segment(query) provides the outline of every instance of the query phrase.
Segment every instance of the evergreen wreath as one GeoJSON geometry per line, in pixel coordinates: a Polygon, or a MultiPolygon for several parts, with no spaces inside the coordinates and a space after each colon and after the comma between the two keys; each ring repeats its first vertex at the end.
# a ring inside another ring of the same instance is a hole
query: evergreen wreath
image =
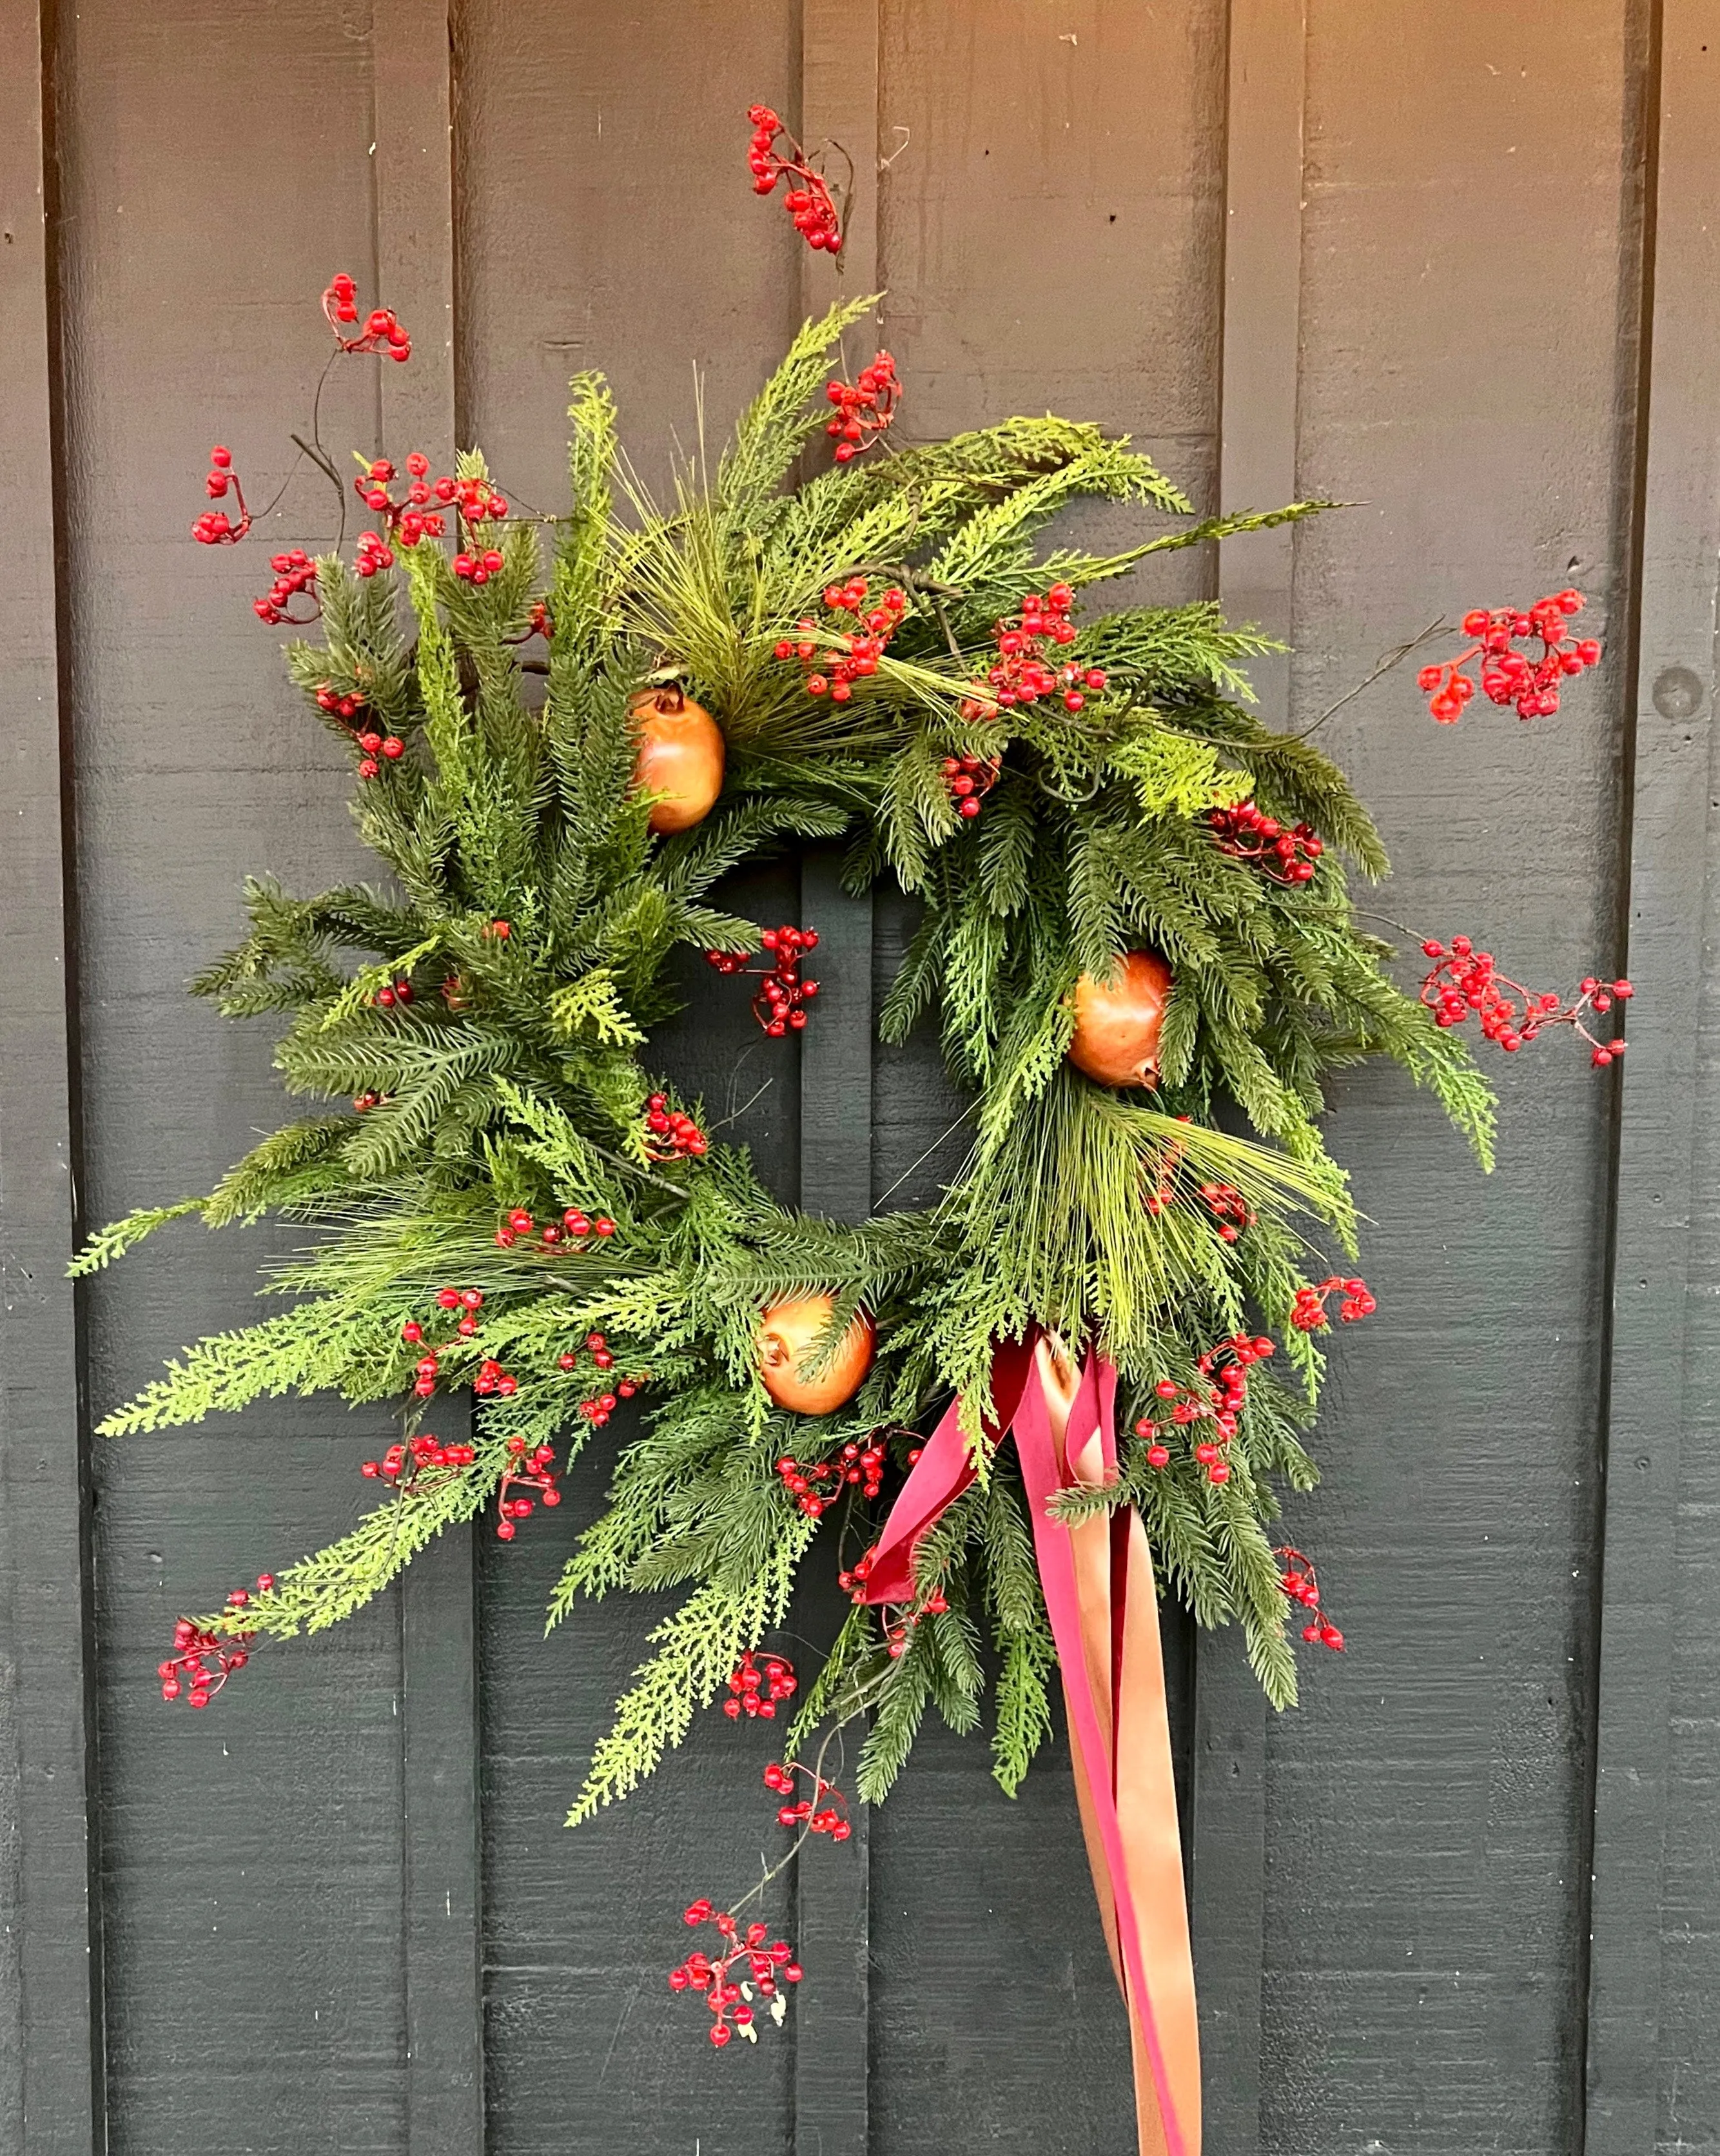
{"type": "MultiPolygon", "coordinates": [[[[1418,998],[1395,986],[1346,888],[1387,868],[1375,828],[1332,761],[1250,714],[1244,667],[1270,644],[1205,602],[1074,616],[1078,603],[1152,555],[1301,518],[1326,504],[1204,519],[1128,440],[1049,415],[901,449],[878,439],[900,391],[885,355],[854,386],[829,380],[829,356],[869,299],[804,328],[712,470],[689,466],[661,508],[629,474],[602,377],[573,382],[571,509],[542,560],[539,523],[514,518],[475,452],[434,484],[416,454],[403,501],[383,460],[357,482],[378,520],[355,559],[278,556],[265,620],[321,619],[321,641],[288,646],[290,675],[357,762],[356,820],[389,879],[297,899],[262,878],[246,886],[249,934],[193,983],[230,1017],[282,1014],[277,1067],[315,1110],[266,1137],[204,1196],[136,1213],[93,1238],[74,1269],[87,1274],[180,1217],[218,1228],[275,1214],[315,1231],[267,1280],[281,1313],[200,1342],[100,1428],[112,1437],[182,1425],[286,1393],[407,1401],[403,1443],[366,1469],[386,1495],[348,1535],[180,1629],[163,1688],[203,1703],[259,1638],[321,1630],[374,1598],[436,1535],[497,1503],[505,1538],[634,1392],[644,1413],[552,1598],[551,1622],[615,1589],[677,1593],[572,1805],[570,1822],[631,1791],[716,1696],[771,1712],[794,1681],[753,1656],[784,1618],[799,1566],[833,1526],[845,1586],[863,1575],[870,1498],[912,1457],[926,1418],[959,1394],[980,1475],[923,1541],[912,1608],[882,1615],[859,1601],[795,1710],[784,1756],[865,1709],[858,1794],[886,1794],[929,1702],[959,1732],[978,1725],[990,1671],[994,1774],[1013,1794],[1048,1731],[1053,1650],[1019,1472],[979,1421],[995,1347],[1037,1327],[1116,1363],[1131,1428],[1114,1484],[1063,1502],[1139,1508],[1161,1581],[1208,1626],[1235,1620],[1274,1705],[1296,1698],[1291,1608],[1315,1609],[1305,1636],[1341,1645],[1300,1553],[1273,1548],[1281,1487],[1307,1491],[1328,1298],[1361,1317],[1373,1301],[1319,1250],[1353,1251],[1356,1217],[1317,1125],[1327,1071],[1386,1055],[1430,1091],[1490,1167],[1493,1103],[1456,1026],[1473,1009],[1495,1038],[1553,1021],[1555,998],[1516,1014],[1460,938],[1418,998]],[[762,933],[712,898],[727,870],[811,839],[843,841],[853,891],[892,880],[922,913],[881,1017],[889,1041],[936,1019],[951,1073],[972,1101],[972,1148],[937,1204],[847,1226],[784,1208],[644,1060],[683,944],[732,969],[768,942],[776,960],[760,1014],[776,1033],[805,1022],[797,937],[762,933]],[[1071,1062],[1083,997],[1119,996],[1143,962],[1157,988],[1153,1091],[1096,1082],[1071,1062]],[[1035,542],[1062,508],[1096,497],[1182,519],[1170,533],[1108,556],[1035,542]],[[418,1426],[440,1395],[476,1393],[473,1442],[443,1445],[418,1426]],[[775,1314],[798,1394],[827,1411],[793,1413],[760,1362],[761,1322],[775,1314]],[[834,405],[839,462],[796,480],[834,405]]],[[[242,536],[250,521],[229,453],[216,451],[208,489],[239,506],[199,521],[208,544],[242,536]]],[[[398,325],[341,339],[357,301],[341,279],[326,300],[342,350],[401,350],[398,325]]],[[[812,1799],[783,1818],[838,1824],[817,1765],[812,1799]]],[[[1476,648],[1496,677],[1514,626],[1476,648]]],[[[1591,982],[1570,1019],[1609,998],[1591,982]]]]}

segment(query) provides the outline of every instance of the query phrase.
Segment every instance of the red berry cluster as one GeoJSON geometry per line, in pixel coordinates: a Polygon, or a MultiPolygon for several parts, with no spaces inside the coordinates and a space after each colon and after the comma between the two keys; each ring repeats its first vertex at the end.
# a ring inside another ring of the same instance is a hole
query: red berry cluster
{"type": "Polygon", "coordinates": [[[1314,1286],[1305,1285],[1296,1290],[1289,1322],[1298,1330],[1308,1332],[1328,1328],[1327,1300],[1334,1292],[1340,1295],[1339,1320],[1344,1323],[1356,1322],[1373,1314],[1378,1306],[1376,1300],[1362,1279],[1333,1276],[1314,1286]]]}
{"type": "Polygon", "coordinates": [[[1568,1024],[1591,1045],[1591,1065],[1604,1069],[1625,1053],[1626,1043],[1621,1036],[1600,1040],[1583,1021],[1589,1013],[1602,1016],[1634,994],[1632,983],[1624,978],[1610,983],[1586,976],[1569,1005],[1554,991],[1537,994],[1497,971],[1491,953],[1476,951],[1471,938],[1457,936],[1449,947],[1433,939],[1422,943],[1423,954],[1434,963],[1421,985],[1420,998],[1442,1029],[1459,1025],[1476,1013],[1483,1036],[1511,1054],[1550,1027],[1568,1024]]]}
{"type": "MultiPolygon", "coordinates": [[[[459,1337],[470,1340],[479,1330],[478,1313],[485,1301],[481,1291],[475,1288],[462,1290],[445,1286],[438,1291],[437,1306],[449,1313],[460,1312],[455,1328],[459,1337]]],[[[414,1390],[418,1397],[429,1398],[434,1394],[439,1370],[439,1355],[442,1350],[432,1346],[417,1363],[414,1390]]],[[[424,1342],[424,1327],[413,1319],[403,1325],[401,1338],[408,1346],[418,1346],[424,1342]]]]}
{"type": "Polygon", "coordinates": [[[868,1501],[879,1494],[886,1453],[881,1441],[873,1440],[864,1445],[851,1441],[844,1445],[839,1454],[827,1461],[803,1463],[790,1456],[780,1457],[775,1463],[776,1471],[801,1512],[816,1519],[834,1502],[845,1486],[855,1486],[868,1501]]]}
{"type": "MultiPolygon", "coordinates": [[[[600,1376],[600,1390],[580,1402],[578,1412],[595,1426],[605,1425],[620,1399],[631,1398],[647,1380],[644,1373],[615,1380],[614,1392],[603,1388],[603,1382],[600,1376]]],[[[601,1331],[588,1333],[584,1346],[595,1371],[605,1374],[614,1367],[615,1358],[601,1331]]],[[[558,1357],[558,1368],[564,1373],[572,1374],[578,1368],[579,1353],[569,1349],[558,1357]]]]}
{"type": "Polygon", "coordinates": [[[517,1392],[518,1382],[516,1377],[504,1370],[497,1360],[485,1357],[480,1363],[473,1384],[474,1392],[481,1396],[511,1397],[517,1392]]]}
{"type": "MultiPolygon", "coordinates": [[[[1210,1421],[1214,1436],[1194,1442],[1192,1456],[1205,1469],[1209,1482],[1219,1486],[1230,1481],[1232,1471],[1223,1450],[1237,1432],[1246,1402],[1248,1368],[1273,1355],[1276,1344],[1269,1338],[1239,1333],[1218,1341],[1199,1358],[1196,1367],[1201,1381],[1189,1388],[1167,1378],[1155,1386],[1156,1397],[1169,1405],[1169,1424],[1185,1427],[1210,1421]]],[[[1172,1455],[1163,1440],[1164,1424],[1144,1417],[1135,1424],[1135,1433],[1147,1441],[1146,1460],[1150,1466],[1161,1470],[1168,1465],[1172,1455]]]]}
{"type": "MultiPolygon", "coordinates": [[[[897,1659],[906,1651],[912,1631],[926,1616],[944,1614],[950,1607],[939,1584],[933,1582],[912,1605],[901,1605],[886,1617],[885,1641],[891,1659],[897,1659]]],[[[838,1584],[857,1606],[866,1601],[866,1583],[873,1566],[875,1549],[864,1553],[852,1568],[838,1573],[838,1584]]],[[[906,1455],[910,1467],[918,1460],[921,1450],[916,1447],[906,1455]]]]}
{"type": "Polygon", "coordinates": [[[410,979],[402,978],[389,985],[386,984],[377,990],[372,1000],[377,1007],[387,1009],[408,1005],[413,1001],[413,990],[410,979]]]}
{"type": "Polygon", "coordinates": [[[783,1826],[798,1826],[813,1834],[829,1834],[834,1843],[850,1839],[852,1830],[847,1814],[846,1799],[839,1789],[800,1763],[772,1763],[763,1770],[765,1785],[781,1795],[792,1796],[796,1788],[796,1774],[804,1774],[813,1785],[812,1795],[784,1804],[778,1811],[778,1822],[783,1826]]]}
{"type": "Polygon", "coordinates": [[[270,565],[276,577],[268,593],[253,601],[253,608],[258,618],[267,624],[304,626],[318,619],[321,613],[316,564],[304,549],[295,549],[272,556],[270,565]],[[306,614],[291,612],[292,602],[302,594],[308,594],[312,611],[306,614]]]}
{"type": "Polygon", "coordinates": [[[379,534],[367,531],[360,534],[356,546],[354,567],[356,574],[362,579],[369,579],[383,570],[392,567],[396,558],[393,549],[379,534]]]}
{"type": "Polygon", "coordinates": [[[747,967],[745,954],[707,950],[706,961],[725,976],[747,974],[758,978],[762,984],[752,999],[752,1009],[762,1029],[771,1037],[783,1037],[788,1030],[804,1030],[808,1014],[803,1005],[819,993],[819,983],[799,976],[802,955],[817,947],[819,938],[816,931],[788,926],[764,932],[761,941],[766,951],[773,955],[773,963],[768,970],[747,967]]]}
{"type": "Polygon", "coordinates": [[[993,716],[996,707],[1031,704],[1044,697],[1059,694],[1066,710],[1077,712],[1085,706],[1086,691],[1100,692],[1107,685],[1103,671],[1069,663],[1049,663],[1045,649],[1047,643],[1060,648],[1074,641],[1077,633],[1070,617],[1076,596],[1069,584],[1059,582],[1044,595],[1028,594],[1020,615],[1001,619],[994,625],[999,660],[961,705],[962,716],[971,719],[993,716]]]}
{"type": "Polygon", "coordinates": [[[783,2004],[778,1985],[798,1984],[804,1974],[787,1941],[769,1941],[768,1927],[761,1922],[750,1923],[742,1933],[733,1915],[715,1912],[709,1900],[700,1899],[685,1909],[683,1919],[690,1928],[713,1922],[723,1943],[715,1958],[696,1951],[669,1973],[669,1987],[677,1993],[691,1989],[703,1994],[713,2017],[709,2034],[711,2043],[719,2048],[728,2044],[736,2030],[756,2042],[753,2007],[747,1993],[753,1989],[769,2004],[773,2019],[781,2021],[783,2004]]]}
{"type": "Polygon", "coordinates": [[[1201,1183],[1199,1194],[1217,1223],[1217,1233],[1220,1240],[1230,1245],[1237,1241],[1242,1230],[1254,1224],[1256,1216],[1237,1188],[1222,1181],[1201,1183]]]}
{"type": "Polygon", "coordinates": [[[1335,1651],[1342,1651],[1345,1645],[1343,1635],[1327,1617],[1322,1605],[1316,1569],[1312,1561],[1298,1550],[1288,1545],[1274,1552],[1286,1563],[1281,1583],[1286,1594],[1311,1612],[1311,1620],[1303,1627],[1302,1636],[1307,1644],[1321,1644],[1335,1651]]]}
{"type": "Polygon", "coordinates": [[[508,1249],[533,1236],[547,1249],[589,1247],[593,1237],[605,1242],[618,1233],[615,1221],[605,1214],[588,1215],[578,1207],[565,1209],[559,1222],[551,1220],[539,1226],[529,1209],[521,1207],[511,1209],[494,1237],[498,1248],[508,1249]]]}
{"type": "Polygon", "coordinates": [[[860,372],[854,386],[835,379],[827,384],[826,397],[837,411],[827,425],[826,434],[835,439],[834,459],[838,464],[847,464],[877,440],[891,425],[901,398],[901,387],[891,354],[881,351],[860,372]]]}
{"type": "Polygon", "coordinates": [[[441,537],[446,529],[444,516],[431,506],[433,500],[445,504],[454,501],[462,484],[448,476],[429,482],[429,460],[422,452],[412,452],[405,459],[408,483],[403,500],[396,501],[391,490],[397,472],[391,460],[383,457],[371,461],[354,481],[355,490],[368,509],[385,519],[389,537],[409,550],[425,537],[441,537]]]}
{"type": "Polygon", "coordinates": [[[471,1465],[476,1457],[473,1446],[462,1443],[445,1445],[430,1435],[420,1434],[401,1444],[391,1446],[381,1459],[362,1462],[360,1473],[367,1479],[380,1479],[396,1485],[405,1494],[433,1486],[446,1479],[444,1475],[436,1473],[431,1480],[424,1480],[430,1471],[460,1470],[471,1465]]]}
{"type": "Polygon", "coordinates": [[[210,469],[206,479],[206,492],[211,499],[222,499],[232,490],[240,515],[235,525],[224,511],[205,512],[194,521],[191,531],[194,539],[206,545],[238,542],[246,536],[252,523],[230,450],[218,444],[210,450],[210,469]]]}
{"type": "MultiPolygon", "coordinates": [[[[768,1656],[761,1669],[752,1650],[747,1650],[726,1681],[730,1696],[722,1704],[726,1717],[737,1720],[743,1713],[749,1718],[775,1718],[777,1704],[795,1694],[798,1683],[792,1665],[778,1656],[768,1656]]],[[[767,1770],[766,1781],[770,1783],[770,1770],[767,1770]]]]}
{"type": "MultiPolygon", "coordinates": [[[[361,754],[357,773],[362,780],[374,780],[382,767],[378,759],[397,760],[404,754],[405,742],[398,735],[379,733],[372,724],[352,723],[362,718],[367,708],[362,697],[354,693],[339,693],[326,681],[315,690],[315,702],[326,715],[344,723],[349,737],[361,754]]],[[[375,1000],[383,1007],[411,1001],[410,983],[398,983],[394,991],[381,990],[375,1000]]]]}
{"type": "MultiPolygon", "coordinates": [[[[242,1631],[222,1635],[182,1617],[176,1622],[173,1638],[174,1655],[157,1666],[163,1700],[172,1702],[186,1691],[191,1707],[202,1709],[223,1686],[230,1675],[246,1666],[249,1658],[247,1650],[255,1633],[242,1631]]],[[[247,1590],[237,1589],[227,1597],[229,1609],[244,1608],[251,1599],[247,1590]]],[[[266,1594],[275,1588],[275,1576],[265,1573],[258,1577],[257,1590],[266,1594]]]]}
{"type": "Polygon", "coordinates": [[[944,757],[941,769],[946,788],[962,818],[971,820],[979,816],[984,796],[991,790],[1001,775],[1002,759],[969,756],[944,757]]]}
{"type": "Polygon", "coordinates": [[[806,670],[804,684],[808,695],[843,703],[852,698],[854,680],[875,675],[879,660],[901,621],[906,608],[906,594],[896,586],[888,586],[875,600],[867,578],[855,576],[845,583],[827,586],[821,597],[826,611],[839,619],[823,624],[804,617],[796,625],[795,635],[778,640],[773,652],[778,660],[797,659],[806,670]]]}
{"type": "Polygon", "coordinates": [[[1430,699],[1430,713],[1441,724],[1455,723],[1476,686],[1464,670],[1473,660],[1481,659],[1481,689],[1496,706],[1513,705],[1524,721],[1558,711],[1561,680],[1599,663],[1603,647],[1594,639],[1569,641],[1567,623],[1584,606],[1584,596],[1572,588],[1540,600],[1527,611],[1507,608],[1472,610],[1462,618],[1463,634],[1477,640],[1454,660],[1426,666],[1418,675],[1418,686],[1430,699]],[[1525,656],[1514,645],[1533,636],[1542,646],[1538,657],[1525,656]]]}
{"type": "Polygon", "coordinates": [[[784,197],[786,208],[797,230],[813,250],[839,254],[843,241],[839,218],[823,175],[809,162],[801,145],[788,134],[778,113],[764,105],[756,104],[748,109],[747,117],[754,130],[747,158],[756,193],[768,196],[785,177],[791,183],[784,197]],[[786,155],[775,147],[779,137],[788,145],[786,155]]]}
{"type": "Polygon", "coordinates": [[[684,1157],[701,1158],[708,1149],[708,1140],[692,1118],[670,1107],[666,1096],[660,1092],[649,1096],[644,1119],[646,1158],[659,1164],[684,1157]]]}
{"type": "Polygon", "coordinates": [[[1291,887],[1313,880],[1324,844],[1305,821],[1289,827],[1266,814],[1251,801],[1212,809],[1208,819],[1220,852],[1253,863],[1275,881],[1291,887]]]}
{"type": "Polygon", "coordinates": [[[391,359],[403,362],[411,357],[410,336],[391,310],[377,308],[368,313],[358,334],[350,337],[343,334],[343,328],[360,322],[356,284],[351,276],[341,273],[332,278],[322,297],[323,311],[342,352],[385,352],[391,359]]]}
{"type": "Polygon", "coordinates": [[[537,1501],[548,1509],[561,1504],[552,1447],[546,1443],[530,1449],[525,1437],[516,1435],[506,1440],[508,1462],[500,1485],[497,1537],[510,1542],[516,1534],[516,1522],[530,1516],[537,1501]],[[536,1497],[510,1493],[524,1489],[537,1492],[536,1497]]]}
{"type": "Polygon", "coordinates": [[[362,1113],[367,1112],[381,1104],[386,1096],[373,1090],[367,1090],[352,1097],[352,1106],[356,1112],[362,1113]]]}

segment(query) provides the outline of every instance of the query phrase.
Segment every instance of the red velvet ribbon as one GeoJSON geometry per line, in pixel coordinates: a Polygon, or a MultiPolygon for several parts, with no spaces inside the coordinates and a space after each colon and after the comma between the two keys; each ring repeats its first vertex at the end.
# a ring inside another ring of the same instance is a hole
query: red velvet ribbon
{"type": "MultiPolygon", "coordinates": [[[[1060,1490],[1099,1486],[1116,1475],[1115,1367],[1092,1353],[1078,1376],[1047,1337],[1035,1332],[1025,1342],[1001,1342],[994,1356],[987,1438],[994,1446],[1013,1432],[1032,1519],[1037,1560],[1067,1702],[1074,1774],[1090,1865],[1114,1970],[1130,2014],[1140,2156],[1199,2156],[1200,2092],[1198,2030],[1158,1614],[1150,1552],[1138,1514],[1126,1507],[1066,1526],[1049,1510],[1060,1490]]],[[[927,1440],[890,1515],[865,1578],[865,1599],[873,1604],[915,1600],[914,1554],[920,1538],[976,1476],[955,1402],[927,1440]]]]}

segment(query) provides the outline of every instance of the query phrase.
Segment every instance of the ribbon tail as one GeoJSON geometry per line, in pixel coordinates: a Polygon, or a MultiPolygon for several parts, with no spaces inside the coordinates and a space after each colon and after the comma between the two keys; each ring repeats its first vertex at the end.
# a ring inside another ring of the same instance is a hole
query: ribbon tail
{"type": "Polygon", "coordinates": [[[1132,1512],[1064,1525],[1048,1512],[1059,1491],[1076,1483],[1098,1484],[1115,1468],[1114,1368],[1091,1358],[1078,1383],[1042,1340],[1035,1351],[1036,1381],[1024,1386],[1014,1428],[1030,1505],[1039,1566],[1068,1703],[1077,1794],[1101,1918],[1131,2019],[1141,2156],[1199,2156],[1200,2101],[1198,2031],[1156,1596],[1145,1531],[1132,1512]]]}

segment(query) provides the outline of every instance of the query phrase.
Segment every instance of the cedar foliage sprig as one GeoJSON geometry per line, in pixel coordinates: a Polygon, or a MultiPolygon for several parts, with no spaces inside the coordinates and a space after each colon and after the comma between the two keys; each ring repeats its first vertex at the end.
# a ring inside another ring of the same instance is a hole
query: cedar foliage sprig
{"type": "MultiPolygon", "coordinates": [[[[276,1214],[306,1225],[310,1246],[269,1279],[287,1309],[197,1345],[100,1427],[111,1435],[177,1426],[293,1391],[367,1401],[411,1394],[416,1352],[401,1337],[450,1280],[482,1291],[483,1337],[440,1348],[439,1385],[469,1384],[484,1357],[505,1357],[517,1389],[479,1402],[476,1460],[381,1507],[248,1604],[244,1627],[290,1636],[347,1615],[496,1489],[511,1437],[580,1448],[582,1378],[562,1366],[591,1330],[650,1383],[650,1407],[551,1598],[550,1625],[613,1590],[674,1594],[570,1816],[624,1797],[685,1734],[740,1656],[785,1616],[799,1564],[822,1533],[852,1555],[873,1530],[852,1496],[822,1522],[798,1510],[772,1463],[823,1460],[865,1439],[906,1466],[912,1429],[961,1392],[980,1475],[918,1553],[930,1606],[891,1655],[872,1613],[856,1609],[801,1705],[797,1744],[843,1699],[874,1702],[858,1785],[882,1797],[929,1707],[959,1731],[977,1723],[993,1655],[994,1772],[1012,1794],[1050,1727],[1050,1640],[1019,1476],[978,1426],[994,1342],[1038,1324],[1096,1343],[1119,1366],[1127,1419],[1226,1331],[1286,1323],[1299,1287],[1327,1269],[1306,1235],[1352,1245],[1353,1211],[1317,1127],[1325,1074],[1369,1055],[1396,1059],[1491,1159],[1492,1101],[1458,1040],[1395,988],[1350,908],[1344,872],[1384,873],[1379,836],[1337,768],[1311,744],[1272,735],[1247,708],[1246,663],[1270,644],[1205,602],[1093,614],[1069,652],[1106,681],[1079,712],[1028,705],[972,716],[999,621],[1034,587],[1101,588],[1153,552],[1302,517],[1320,503],[1205,521],[1128,441],[1062,418],[1021,419],[790,482],[819,422],[829,352],[868,300],[806,326],[713,470],[685,469],[660,509],[625,465],[602,377],[572,383],[570,513],[543,560],[536,526],[509,527],[498,572],[478,588],[427,540],[391,575],[320,562],[323,638],[285,654],[306,700],[357,697],[406,748],[358,788],[354,814],[388,880],[298,899],[264,878],[246,885],[247,936],[192,983],[228,1016],[279,1014],[282,1083],[316,1107],[256,1145],[204,1198],[140,1210],[93,1238],[74,1269],[93,1272],[168,1222],[195,1214],[213,1229],[276,1214]],[[891,1041],[935,1018],[952,1076],[976,1096],[970,1154],[936,1205],[845,1228],[779,1207],[734,1146],[665,1165],[645,1142],[649,1034],[675,1005],[668,963],[676,946],[757,948],[758,928],[720,906],[728,870],[804,838],[842,839],[855,888],[888,877],[919,902],[922,920],[881,1014],[891,1041]],[[1144,945],[1174,968],[1156,1102],[1095,1087],[1067,1064],[1072,988],[1144,945]],[[854,1400],[812,1421],[773,1408],[753,1361],[760,1310],[809,1292],[834,1296],[829,1344],[862,1307],[878,1327],[877,1358],[854,1400]],[[724,793],[698,829],[658,839],[634,783],[636,691],[674,680],[720,721],[729,752],[724,793]],[[814,701],[779,648],[829,583],[858,575],[896,583],[906,603],[887,651],[845,704],[814,701]],[[1213,844],[1207,812],[1246,798],[1327,840],[1317,883],[1281,887],[1213,844]],[[1097,497],[1180,521],[1117,555],[1035,550],[1062,508],[1097,497]],[[514,1208],[552,1220],[569,1207],[613,1219],[614,1240],[572,1251],[495,1235],[514,1208]],[[978,825],[957,815],[942,769],[978,745],[999,769],[978,825]],[[1214,1178],[1240,1192],[1255,1224],[1226,1244],[1199,1194],[1214,1178]],[[521,652],[547,624],[540,696],[521,652]]],[[[1296,1693],[1271,1528],[1282,1485],[1306,1491],[1321,1354],[1290,1333],[1290,1371],[1255,1382],[1221,1488],[1184,1458],[1154,1471],[1126,1438],[1117,1483],[1064,1505],[1137,1504],[1168,1586],[1208,1625],[1237,1620],[1272,1700],[1296,1693]]]]}

